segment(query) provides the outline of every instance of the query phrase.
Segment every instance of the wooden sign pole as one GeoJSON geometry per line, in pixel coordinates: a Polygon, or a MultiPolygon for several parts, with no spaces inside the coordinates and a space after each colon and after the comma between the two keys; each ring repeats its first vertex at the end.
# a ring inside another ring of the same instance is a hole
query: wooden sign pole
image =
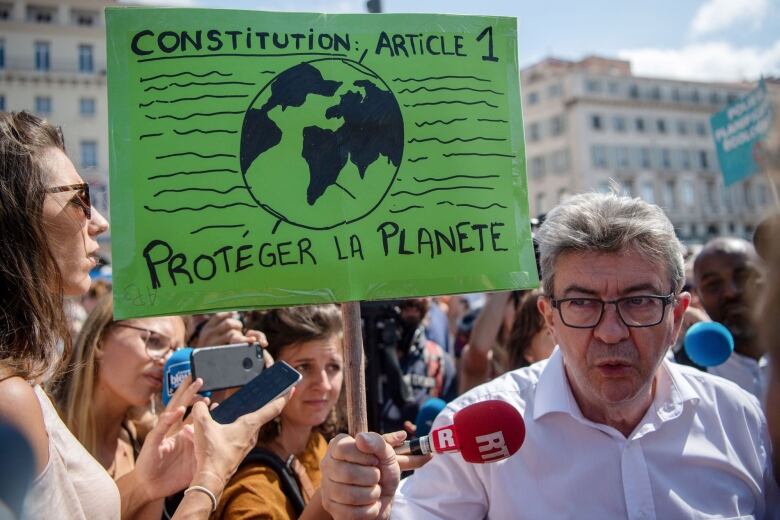
{"type": "Polygon", "coordinates": [[[345,384],[349,434],[354,437],[358,433],[367,431],[367,413],[365,375],[365,361],[362,337],[360,302],[345,302],[341,306],[344,330],[345,364],[345,384]]]}

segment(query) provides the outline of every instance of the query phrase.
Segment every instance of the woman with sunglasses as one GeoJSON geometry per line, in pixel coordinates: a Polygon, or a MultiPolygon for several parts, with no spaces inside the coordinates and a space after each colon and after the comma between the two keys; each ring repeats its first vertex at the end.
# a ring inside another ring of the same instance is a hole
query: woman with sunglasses
{"type": "MultiPolygon", "coordinates": [[[[204,402],[193,405],[192,426],[184,426],[175,434],[167,435],[172,428],[179,427],[185,410],[182,405],[161,415],[156,427],[149,434],[133,469],[114,483],[109,475],[73,436],[61,420],[41,384],[56,372],[60,351],[69,352],[71,347],[63,305],[64,296],[82,296],[90,287],[89,271],[97,264],[97,237],[108,229],[107,221],[91,207],[88,189],[65,153],[61,133],[47,122],[28,113],[0,113],[0,297],[0,420],[9,423],[24,434],[34,452],[37,478],[26,496],[22,518],[131,518],[145,511],[150,504],[189,485],[188,491],[175,517],[208,518],[225,484],[255,440],[260,426],[278,414],[288,398],[283,398],[228,425],[218,425],[212,419],[204,402]]],[[[198,390],[198,381],[180,391],[198,390]]]]}

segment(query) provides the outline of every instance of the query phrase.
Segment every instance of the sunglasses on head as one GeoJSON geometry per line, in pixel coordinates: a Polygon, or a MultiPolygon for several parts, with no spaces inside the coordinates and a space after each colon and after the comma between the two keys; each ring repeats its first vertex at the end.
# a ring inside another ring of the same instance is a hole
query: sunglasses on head
{"type": "Polygon", "coordinates": [[[82,209],[87,220],[91,219],[91,210],[92,206],[89,189],[89,185],[85,182],[80,184],[76,184],[52,187],[47,189],[47,193],[55,193],[75,191],[76,195],[70,200],[82,209]]]}

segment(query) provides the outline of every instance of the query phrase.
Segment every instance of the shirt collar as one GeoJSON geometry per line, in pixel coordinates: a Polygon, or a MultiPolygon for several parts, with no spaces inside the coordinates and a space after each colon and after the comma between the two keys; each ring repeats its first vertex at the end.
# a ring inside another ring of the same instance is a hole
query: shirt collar
{"type": "MultiPolygon", "coordinates": [[[[566,413],[578,419],[585,419],[574,397],[564,368],[563,357],[560,347],[556,347],[539,377],[534,398],[534,408],[533,417],[535,421],[548,413],[559,412],[566,413]]],[[[663,421],[673,419],[681,414],[684,403],[690,401],[697,403],[700,398],[690,384],[680,372],[676,364],[664,359],[661,364],[657,378],[656,391],[651,409],[655,408],[659,418],[663,421]]]]}

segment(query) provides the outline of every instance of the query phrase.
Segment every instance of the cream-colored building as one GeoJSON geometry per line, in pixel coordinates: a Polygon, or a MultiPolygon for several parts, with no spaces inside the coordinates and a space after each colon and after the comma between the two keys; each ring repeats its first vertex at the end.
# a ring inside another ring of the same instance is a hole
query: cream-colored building
{"type": "Polygon", "coordinates": [[[68,153],[84,179],[89,182],[94,205],[107,216],[108,152],[108,125],[104,7],[117,4],[106,0],[80,0],[66,1],[44,0],[20,1],[0,1],[0,109],[8,111],[28,110],[44,117],[62,128],[68,153]]]}
{"type": "Polygon", "coordinates": [[[757,176],[724,189],[710,129],[709,117],[756,84],[707,83],[633,76],[629,62],[590,56],[577,62],[550,58],[524,69],[521,76],[530,211],[532,215],[544,214],[569,194],[593,190],[607,191],[614,180],[626,192],[662,206],[674,224],[681,239],[687,242],[703,242],[714,235],[735,235],[750,238],[757,224],[774,204],[765,178],[757,176]]]}

